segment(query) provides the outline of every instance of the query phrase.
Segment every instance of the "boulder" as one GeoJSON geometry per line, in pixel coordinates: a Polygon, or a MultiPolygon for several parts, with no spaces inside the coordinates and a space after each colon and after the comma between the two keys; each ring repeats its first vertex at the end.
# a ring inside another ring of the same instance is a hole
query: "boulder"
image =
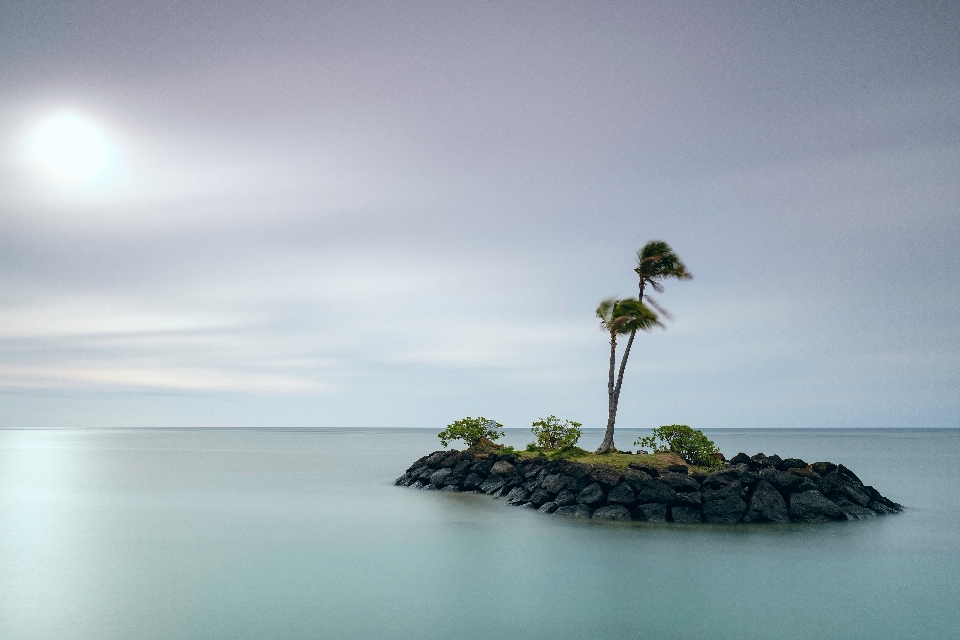
{"type": "MultiPolygon", "coordinates": [[[[823,492],[822,483],[822,478],[816,473],[808,469],[803,469],[803,471],[809,471],[809,473],[801,475],[801,481],[793,488],[793,492],[803,492],[811,490],[818,490],[823,492]]],[[[793,469],[788,473],[792,474],[796,471],[801,471],[797,469],[793,469]]]]}
{"type": "Polygon", "coordinates": [[[685,492],[681,493],[679,492],[675,494],[673,502],[674,505],[683,506],[694,507],[699,510],[699,507],[702,503],[702,495],[698,492],[685,492]]]}
{"type": "Polygon", "coordinates": [[[441,491],[452,492],[459,492],[460,488],[458,486],[454,485],[445,485],[441,490],[440,488],[441,491]]]}
{"type": "Polygon", "coordinates": [[[838,498],[843,498],[862,507],[866,507],[871,502],[871,497],[859,480],[851,481],[847,474],[841,474],[838,469],[827,475],[823,480],[821,484],[821,491],[832,500],[836,502],[838,498]]]}
{"type": "Polygon", "coordinates": [[[806,492],[792,494],[790,500],[790,512],[793,520],[804,522],[822,522],[832,520],[846,520],[847,516],[837,505],[817,490],[804,491],[806,492]]]}
{"type": "Polygon", "coordinates": [[[473,490],[478,488],[483,482],[483,478],[475,473],[470,473],[464,480],[461,486],[466,490],[473,490]]]}
{"type": "Polygon", "coordinates": [[[709,487],[705,482],[701,492],[704,502],[709,502],[723,500],[732,497],[743,499],[746,495],[746,491],[737,480],[729,484],[719,485],[715,485],[716,488],[709,487]]]}
{"type": "Polygon", "coordinates": [[[751,469],[760,469],[773,466],[768,457],[762,453],[758,453],[750,458],[751,462],[751,469]]]}
{"type": "Polygon", "coordinates": [[[698,482],[692,477],[688,475],[670,472],[666,472],[660,475],[659,480],[665,483],[677,492],[699,492],[700,486],[698,482]]]}
{"type": "MultiPolygon", "coordinates": [[[[873,486],[866,485],[862,488],[867,492],[870,497],[872,502],[876,502],[888,509],[893,513],[901,511],[903,507],[897,503],[896,503],[881,495],[873,486]]],[[[873,509],[872,504],[867,506],[873,509]]]]}
{"type": "Polygon", "coordinates": [[[671,515],[673,522],[680,523],[698,523],[702,522],[702,514],[699,508],[682,506],[676,506],[671,509],[671,515]]]}
{"type": "Polygon", "coordinates": [[[550,514],[554,512],[558,509],[558,504],[554,502],[548,502],[541,505],[538,510],[539,512],[544,513],[550,514]]]}
{"type": "Polygon", "coordinates": [[[438,490],[437,486],[433,484],[428,484],[424,486],[423,485],[422,490],[438,490]]]}
{"type": "Polygon", "coordinates": [[[765,481],[761,481],[753,493],[748,510],[744,518],[744,522],[790,522],[790,513],[786,503],[780,493],[769,483],[765,481]]]}
{"type": "Polygon", "coordinates": [[[745,464],[750,465],[751,459],[746,453],[740,452],[730,460],[731,465],[741,464],[745,464]]]}
{"type": "Polygon", "coordinates": [[[689,470],[686,465],[668,465],[663,471],[676,474],[687,475],[689,470]]]}
{"type": "Polygon", "coordinates": [[[536,506],[539,507],[543,504],[550,501],[551,495],[546,491],[542,489],[537,489],[529,496],[529,501],[536,506]]]}
{"type": "Polygon", "coordinates": [[[502,477],[492,473],[478,488],[485,493],[490,494],[494,493],[500,489],[506,484],[506,480],[502,477]]]}
{"type": "Polygon", "coordinates": [[[793,458],[788,458],[776,465],[777,470],[786,471],[793,468],[801,468],[809,466],[801,459],[793,458]]]}
{"type": "Polygon", "coordinates": [[[753,484],[759,481],[759,474],[751,471],[745,466],[742,465],[724,470],[708,474],[702,483],[702,488],[708,488],[715,489],[738,483],[742,486],[753,484]]]}
{"type": "Polygon", "coordinates": [[[849,520],[854,520],[875,518],[877,514],[869,508],[858,505],[842,497],[834,501],[836,505],[842,510],[849,520]]]}
{"type": "Polygon", "coordinates": [[[473,463],[472,459],[465,459],[461,458],[453,468],[454,474],[462,474],[466,476],[470,467],[471,467],[473,463]]]}
{"type": "Polygon", "coordinates": [[[877,513],[882,515],[896,513],[897,511],[880,502],[876,501],[871,501],[867,507],[876,513],[877,513]]]}
{"type": "Polygon", "coordinates": [[[428,482],[431,475],[437,471],[430,467],[425,467],[424,469],[417,477],[423,481],[428,482]]]}
{"type": "Polygon", "coordinates": [[[577,505],[563,506],[558,508],[554,513],[556,515],[568,516],[587,519],[591,517],[592,512],[589,506],[582,504],[577,505]]]}
{"type": "Polygon", "coordinates": [[[543,471],[544,469],[543,465],[539,464],[530,464],[526,469],[524,476],[529,479],[535,477],[543,471]]]}
{"type": "Polygon", "coordinates": [[[647,477],[647,479],[633,479],[631,483],[636,492],[635,500],[645,503],[650,503],[654,502],[666,504],[672,501],[676,493],[670,486],[657,479],[647,477]]]}
{"type": "Polygon", "coordinates": [[[515,466],[504,460],[500,460],[494,464],[491,468],[490,473],[499,475],[504,476],[513,470],[514,467],[515,466]]]}
{"type": "Polygon", "coordinates": [[[598,464],[592,466],[588,474],[591,480],[607,488],[615,486],[620,482],[621,476],[621,472],[615,468],[607,464],[598,464]]]}
{"type": "Polygon", "coordinates": [[[861,480],[850,470],[841,464],[837,466],[836,473],[842,477],[843,477],[846,482],[852,485],[860,487],[864,486],[861,480]]]}
{"type": "Polygon", "coordinates": [[[485,477],[489,475],[494,464],[494,461],[488,459],[484,459],[473,463],[470,469],[475,474],[485,477]]]}
{"type": "Polygon", "coordinates": [[[425,465],[432,467],[438,467],[444,459],[450,452],[443,450],[440,451],[437,451],[431,454],[423,461],[425,465]]]}
{"type": "Polygon", "coordinates": [[[554,499],[554,502],[560,507],[564,506],[568,506],[576,504],[576,496],[572,492],[567,489],[563,489],[554,499]]]}
{"type": "Polygon", "coordinates": [[[442,468],[451,468],[455,466],[460,460],[459,452],[453,451],[443,459],[439,466],[442,468]]]}
{"type": "Polygon", "coordinates": [[[569,463],[565,468],[564,473],[574,478],[578,478],[586,476],[590,470],[590,466],[582,463],[569,463]]]}
{"type": "Polygon", "coordinates": [[[579,504],[596,505],[604,501],[605,497],[604,493],[600,485],[595,483],[584,488],[577,496],[577,501],[579,504]]]}
{"type": "Polygon", "coordinates": [[[659,472],[656,468],[637,462],[632,462],[627,466],[631,469],[637,470],[645,473],[650,476],[655,478],[659,476],[659,472]]]}
{"type": "Polygon", "coordinates": [[[782,458],[779,455],[776,454],[766,457],[768,463],[775,468],[783,462],[782,458]]]}
{"type": "Polygon", "coordinates": [[[591,483],[591,481],[589,477],[585,475],[577,477],[574,477],[567,483],[566,488],[572,492],[578,493],[591,483]]]}
{"type": "Polygon", "coordinates": [[[415,480],[410,486],[409,484],[410,488],[417,489],[421,489],[424,487],[423,483],[419,480],[415,480]]]}
{"type": "Polygon", "coordinates": [[[548,493],[556,495],[565,488],[572,479],[569,475],[558,474],[545,476],[540,485],[548,493]]]}
{"type": "Polygon", "coordinates": [[[829,462],[815,462],[810,465],[810,468],[821,476],[825,476],[837,469],[837,465],[829,462]]]}
{"type": "Polygon", "coordinates": [[[609,503],[627,504],[633,502],[635,498],[635,494],[633,489],[628,482],[621,482],[608,492],[607,499],[609,503]]]}
{"type": "Polygon", "coordinates": [[[445,486],[456,486],[459,488],[465,480],[466,477],[465,474],[459,474],[455,472],[448,476],[444,483],[445,486]]]}
{"type": "Polygon", "coordinates": [[[718,523],[739,523],[747,507],[746,503],[739,497],[732,495],[724,499],[705,502],[703,506],[703,513],[705,522],[718,523]]]}
{"type": "Polygon", "coordinates": [[[540,487],[541,482],[542,478],[535,476],[532,478],[526,479],[522,485],[526,490],[531,491],[535,490],[540,487]]]}
{"type": "Polygon", "coordinates": [[[515,505],[525,504],[528,500],[529,493],[520,487],[516,487],[506,494],[506,500],[508,504],[515,505]]]}
{"type": "Polygon", "coordinates": [[[655,477],[641,470],[632,468],[628,468],[622,472],[621,479],[632,484],[639,481],[645,481],[655,477]]]}
{"type": "Polygon", "coordinates": [[[619,504],[613,505],[603,506],[597,509],[592,515],[592,519],[615,521],[628,521],[632,519],[629,511],[623,506],[619,504]]]}
{"type": "Polygon", "coordinates": [[[449,468],[441,468],[433,473],[430,477],[430,483],[437,486],[439,488],[443,487],[446,479],[454,472],[449,468]]]}
{"type": "Polygon", "coordinates": [[[666,522],[667,505],[662,503],[645,503],[637,506],[634,510],[633,514],[635,519],[643,521],[656,522],[666,522]]]}
{"type": "Polygon", "coordinates": [[[760,473],[760,478],[768,482],[772,485],[782,494],[789,494],[801,482],[802,478],[795,474],[781,471],[771,468],[765,468],[760,473]]]}

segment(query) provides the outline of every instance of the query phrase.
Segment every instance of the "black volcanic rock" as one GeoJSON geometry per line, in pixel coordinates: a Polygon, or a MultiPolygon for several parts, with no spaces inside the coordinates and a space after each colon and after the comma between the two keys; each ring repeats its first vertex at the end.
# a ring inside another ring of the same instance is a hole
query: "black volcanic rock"
{"type": "Polygon", "coordinates": [[[671,515],[673,522],[680,523],[700,523],[703,519],[701,511],[699,508],[676,506],[671,509],[671,515]]]}
{"type": "Polygon", "coordinates": [[[837,505],[818,491],[813,490],[792,494],[790,501],[790,511],[793,520],[803,522],[823,522],[831,520],[846,520],[847,516],[837,505]]]}
{"type": "Polygon", "coordinates": [[[577,518],[590,518],[592,512],[589,506],[582,504],[560,507],[553,513],[556,515],[565,516],[569,516],[577,518]]]}
{"type": "Polygon", "coordinates": [[[592,515],[593,519],[601,520],[624,521],[632,520],[630,511],[623,506],[618,504],[614,505],[603,506],[597,509],[592,515]]]}
{"type": "Polygon", "coordinates": [[[605,495],[600,485],[595,483],[584,488],[577,496],[577,500],[578,504],[596,505],[604,501],[605,495]]]}
{"type": "Polygon", "coordinates": [[[785,460],[775,466],[779,470],[785,471],[794,468],[799,468],[808,467],[807,463],[800,459],[794,458],[783,459],[785,460]]]}
{"type": "Polygon", "coordinates": [[[704,503],[703,508],[704,519],[706,522],[719,523],[735,523],[740,521],[746,510],[747,506],[743,499],[735,495],[731,495],[726,498],[719,500],[715,500],[704,503]]]}
{"type": "Polygon", "coordinates": [[[639,504],[634,510],[633,514],[635,519],[643,521],[656,522],[666,522],[667,509],[667,505],[662,503],[647,503],[645,504],[639,504]]]}
{"type": "Polygon", "coordinates": [[[721,469],[708,473],[682,465],[672,465],[660,470],[632,461],[623,472],[607,464],[591,465],[540,456],[530,459],[514,455],[450,451],[436,451],[417,460],[393,484],[419,489],[488,494],[495,498],[505,497],[508,504],[575,517],[603,520],[635,520],[653,522],[710,523],[860,520],[901,511],[903,507],[880,494],[874,487],[865,484],[845,466],[822,461],[807,465],[803,460],[759,453],[750,458],[741,453],[721,469]]]}
{"type": "Polygon", "coordinates": [[[626,482],[622,482],[608,492],[607,499],[609,503],[628,504],[634,501],[635,495],[633,488],[626,482]]]}
{"type": "Polygon", "coordinates": [[[765,481],[761,481],[753,492],[748,510],[744,518],[744,522],[790,522],[790,513],[786,503],[780,493],[769,483],[765,481]]]}

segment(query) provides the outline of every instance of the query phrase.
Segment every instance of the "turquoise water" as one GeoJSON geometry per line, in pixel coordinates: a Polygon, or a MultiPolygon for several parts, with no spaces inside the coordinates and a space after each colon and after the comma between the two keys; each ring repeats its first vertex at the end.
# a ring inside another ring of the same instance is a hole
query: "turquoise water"
{"type": "MultiPolygon", "coordinates": [[[[955,481],[960,455],[959,431],[724,431],[710,433],[728,456],[742,450],[844,463],[887,496],[909,507],[905,513],[869,521],[812,525],[695,526],[597,523],[556,518],[505,505],[484,496],[415,491],[391,484],[415,458],[439,447],[434,431],[348,430],[296,431],[48,431],[0,430],[0,639],[219,638],[436,639],[525,638],[960,638],[960,497],[955,481]]],[[[509,432],[506,442],[522,447],[529,433],[509,432]]],[[[626,447],[637,434],[625,430],[617,442],[626,447]]],[[[585,445],[598,445],[600,433],[587,432],[585,445]]]]}

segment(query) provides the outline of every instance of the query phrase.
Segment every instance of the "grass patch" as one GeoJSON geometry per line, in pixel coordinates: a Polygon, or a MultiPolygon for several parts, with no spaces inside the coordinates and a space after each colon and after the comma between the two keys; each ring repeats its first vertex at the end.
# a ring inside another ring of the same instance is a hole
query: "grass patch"
{"type": "Polygon", "coordinates": [[[554,451],[547,450],[519,451],[512,452],[520,459],[529,459],[542,454],[549,459],[562,459],[591,465],[602,464],[607,464],[621,470],[625,470],[632,461],[661,470],[671,465],[683,465],[689,467],[689,473],[710,473],[712,470],[688,464],[675,453],[669,452],[647,454],[641,453],[636,455],[616,453],[599,454],[587,451],[578,447],[574,447],[566,450],[554,451]]]}

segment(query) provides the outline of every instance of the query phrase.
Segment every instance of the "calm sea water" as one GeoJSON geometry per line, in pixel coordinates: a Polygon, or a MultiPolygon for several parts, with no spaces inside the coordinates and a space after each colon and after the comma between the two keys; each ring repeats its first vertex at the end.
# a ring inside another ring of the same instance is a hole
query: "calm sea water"
{"type": "MultiPolygon", "coordinates": [[[[859,522],[813,525],[694,526],[598,523],[552,518],[481,496],[418,491],[391,486],[412,460],[439,447],[434,431],[354,430],[288,431],[44,431],[0,430],[0,639],[223,638],[426,639],[553,638],[960,638],[960,494],[956,487],[960,431],[726,431],[710,433],[726,454],[759,452],[844,463],[886,495],[910,508],[903,514],[859,522]]],[[[509,432],[506,443],[523,446],[530,434],[509,432]]],[[[618,440],[625,447],[637,434],[625,430],[618,440]]],[[[600,433],[588,432],[584,444],[597,446],[600,433]]]]}

